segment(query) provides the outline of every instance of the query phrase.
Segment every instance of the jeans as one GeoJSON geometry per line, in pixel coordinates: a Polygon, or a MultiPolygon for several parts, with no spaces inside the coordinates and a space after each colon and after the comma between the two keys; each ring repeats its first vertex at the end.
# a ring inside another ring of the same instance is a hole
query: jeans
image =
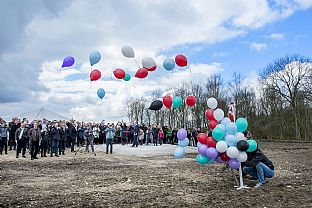
{"type": "Polygon", "coordinates": [[[133,142],[132,148],[133,147],[135,146],[138,147],[138,143],[139,145],[138,140],[138,135],[134,135],[133,142]]]}
{"type": "Polygon", "coordinates": [[[272,170],[264,164],[261,162],[260,162],[255,166],[257,167],[245,167],[243,168],[243,172],[252,176],[253,178],[258,179],[259,182],[263,184],[265,183],[265,178],[270,178],[274,177],[275,173],[274,170],[272,170]]]}
{"type": "Polygon", "coordinates": [[[92,152],[96,152],[94,150],[94,140],[91,136],[90,138],[86,138],[86,141],[85,152],[88,152],[89,150],[89,144],[91,147],[92,152]]]}
{"type": "Polygon", "coordinates": [[[42,139],[41,142],[41,146],[40,144],[41,148],[41,157],[47,156],[46,155],[48,147],[48,140],[46,139],[42,139]]]}
{"type": "Polygon", "coordinates": [[[7,142],[7,137],[1,137],[0,140],[0,154],[2,154],[4,148],[5,154],[7,154],[8,143],[7,142]]]}
{"type": "Polygon", "coordinates": [[[59,140],[56,140],[52,139],[51,142],[51,154],[52,156],[54,152],[56,156],[57,155],[58,155],[59,140]]]}
{"type": "Polygon", "coordinates": [[[111,139],[107,139],[106,142],[106,154],[108,154],[109,146],[110,144],[110,152],[112,155],[113,144],[113,140],[111,139]]]}

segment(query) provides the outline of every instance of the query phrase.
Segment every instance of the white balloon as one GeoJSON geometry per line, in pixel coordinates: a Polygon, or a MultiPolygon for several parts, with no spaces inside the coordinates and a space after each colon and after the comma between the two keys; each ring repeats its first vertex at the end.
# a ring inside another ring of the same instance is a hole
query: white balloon
{"type": "Polygon", "coordinates": [[[207,100],[207,104],[209,108],[213,109],[217,108],[217,104],[218,104],[216,99],[212,97],[207,100]]]}
{"type": "Polygon", "coordinates": [[[237,132],[235,135],[238,141],[242,140],[246,140],[246,138],[242,132],[237,132]]]}
{"type": "Polygon", "coordinates": [[[226,152],[227,156],[230,158],[237,158],[239,154],[239,151],[236,147],[232,146],[228,148],[226,152]]]}
{"type": "Polygon", "coordinates": [[[228,148],[226,147],[228,147],[226,142],[224,141],[219,141],[218,143],[217,141],[216,148],[219,153],[223,153],[227,151],[228,148]]]}
{"type": "Polygon", "coordinates": [[[134,58],[135,57],[133,48],[130,46],[123,46],[122,49],[122,53],[125,57],[130,58],[134,58]]]}
{"type": "Polygon", "coordinates": [[[221,121],[224,117],[224,113],[223,110],[218,108],[218,110],[217,108],[214,112],[214,117],[217,121],[221,121]]]}
{"type": "Polygon", "coordinates": [[[244,162],[247,160],[247,156],[248,157],[246,152],[241,152],[240,150],[239,154],[236,159],[240,162],[244,162]]]}
{"type": "Polygon", "coordinates": [[[145,57],[144,59],[143,57],[142,63],[143,67],[148,69],[152,68],[156,66],[156,62],[151,58],[149,57],[145,57]]]}

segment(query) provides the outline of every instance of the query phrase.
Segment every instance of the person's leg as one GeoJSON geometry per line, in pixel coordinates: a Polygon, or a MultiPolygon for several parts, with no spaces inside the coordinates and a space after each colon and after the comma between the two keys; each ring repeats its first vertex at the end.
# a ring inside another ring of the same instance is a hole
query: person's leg
{"type": "Polygon", "coordinates": [[[108,154],[109,146],[109,141],[111,140],[106,140],[106,154],[108,154]]]}
{"type": "Polygon", "coordinates": [[[22,141],[22,145],[21,143],[22,147],[22,157],[24,157],[25,159],[26,155],[25,157],[26,151],[26,145],[25,141],[22,141]]]}
{"type": "Polygon", "coordinates": [[[110,144],[110,154],[112,154],[113,148],[113,141],[111,139],[110,144]]]}
{"type": "Polygon", "coordinates": [[[264,164],[261,162],[259,162],[256,167],[257,171],[257,174],[259,182],[263,184],[266,182],[265,178],[267,177],[269,178],[273,177],[275,173],[274,172],[273,170],[272,170],[264,164]]]}
{"type": "Polygon", "coordinates": [[[0,155],[2,155],[2,153],[4,146],[4,138],[1,138],[0,136],[0,155]]]}
{"type": "Polygon", "coordinates": [[[94,141],[91,137],[90,142],[90,144],[92,152],[95,154],[94,147],[94,141]]]}
{"type": "Polygon", "coordinates": [[[85,153],[89,152],[88,151],[89,145],[89,138],[86,139],[85,149],[85,153]]]}
{"type": "Polygon", "coordinates": [[[250,167],[244,167],[243,170],[244,173],[250,175],[255,179],[257,179],[257,177],[258,179],[257,172],[256,168],[250,167]]]}
{"type": "Polygon", "coordinates": [[[35,152],[35,158],[37,158],[37,154],[39,153],[39,141],[40,140],[36,141],[35,152]]]}
{"type": "Polygon", "coordinates": [[[9,154],[7,153],[8,149],[8,142],[7,138],[5,138],[4,143],[5,154],[9,154]]]}
{"type": "MultiPolygon", "coordinates": [[[[30,149],[29,148],[30,152],[31,160],[35,159],[34,158],[34,146],[32,141],[29,141],[29,145],[30,149]]],[[[27,146],[25,141],[25,143],[26,148],[27,146]]]]}
{"type": "Polygon", "coordinates": [[[18,140],[17,144],[16,153],[16,158],[20,157],[19,156],[19,154],[21,150],[20,142],[18,140]]]}
{"type": "Polygon", "coordinates": [[[71,152],[74,152],[74,147],[76,138],[74,137],[70,138],[71,140],[71,152]]]}
{"type": "Polygon", "coordinates": [[[59,144],[59,140],[55,140],[55,156],[59,157],[57,156],[60,156],[58,154],[59,144]]]}

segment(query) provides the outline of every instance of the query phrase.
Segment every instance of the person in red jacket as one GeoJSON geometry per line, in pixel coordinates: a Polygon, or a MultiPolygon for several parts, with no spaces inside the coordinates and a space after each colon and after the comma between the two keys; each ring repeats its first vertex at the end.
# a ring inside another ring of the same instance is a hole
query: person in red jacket
{"type": "Polygon", "coordinates": [[[159,133],[158,138],[159,136],[159,144],[162,145],[164,137],[164,133],[162,128],[160,127],[159,133]]]}

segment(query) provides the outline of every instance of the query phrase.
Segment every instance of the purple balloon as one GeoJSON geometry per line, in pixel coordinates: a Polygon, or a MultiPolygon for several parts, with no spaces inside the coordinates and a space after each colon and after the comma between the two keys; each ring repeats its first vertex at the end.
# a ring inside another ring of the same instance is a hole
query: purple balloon
{"type": "Polygon", "coordinates": [[[222,160],[220,156],[217,156],[216,160],[214,160],[218,163],[224,163],[226,162],[222,160]]]}
{"type": "Polygon", "coordinates": [[[209,148],[206,150],[206,154],[209,158],[214,159],[216,159],[218,155],[218,153],[216,149],[214,148],[209,148]]]}
{"type": "Polygon", "coordinates": [[[185,140],[183,139],[187,138],[187,131],[183,128],[179,129],[179,131],[177,133],[178,140],[185,140]]]}
{"type": "Polygon", "coordinates": [[[66,56],[68,57],[65,57],[63,61],[62,68],[65,67],[69,67],[73,65],[75,61],[74,57],[70,56],[66,56]]]}
{"type": "Polygon", "coordinates": [[[232,158],[230,159],[229,160],[229,167],[233,169],[239,169],[240,165],[240,162],[238,161],[236,160],[238,159],[232,158]]]}
{"type": "Polygon", "coordinates": [[[198,147],[198,152],[203,155],[206,155],[206,150],[207,152],[208,146],[206,145],[202,145],[198,147]]]}

